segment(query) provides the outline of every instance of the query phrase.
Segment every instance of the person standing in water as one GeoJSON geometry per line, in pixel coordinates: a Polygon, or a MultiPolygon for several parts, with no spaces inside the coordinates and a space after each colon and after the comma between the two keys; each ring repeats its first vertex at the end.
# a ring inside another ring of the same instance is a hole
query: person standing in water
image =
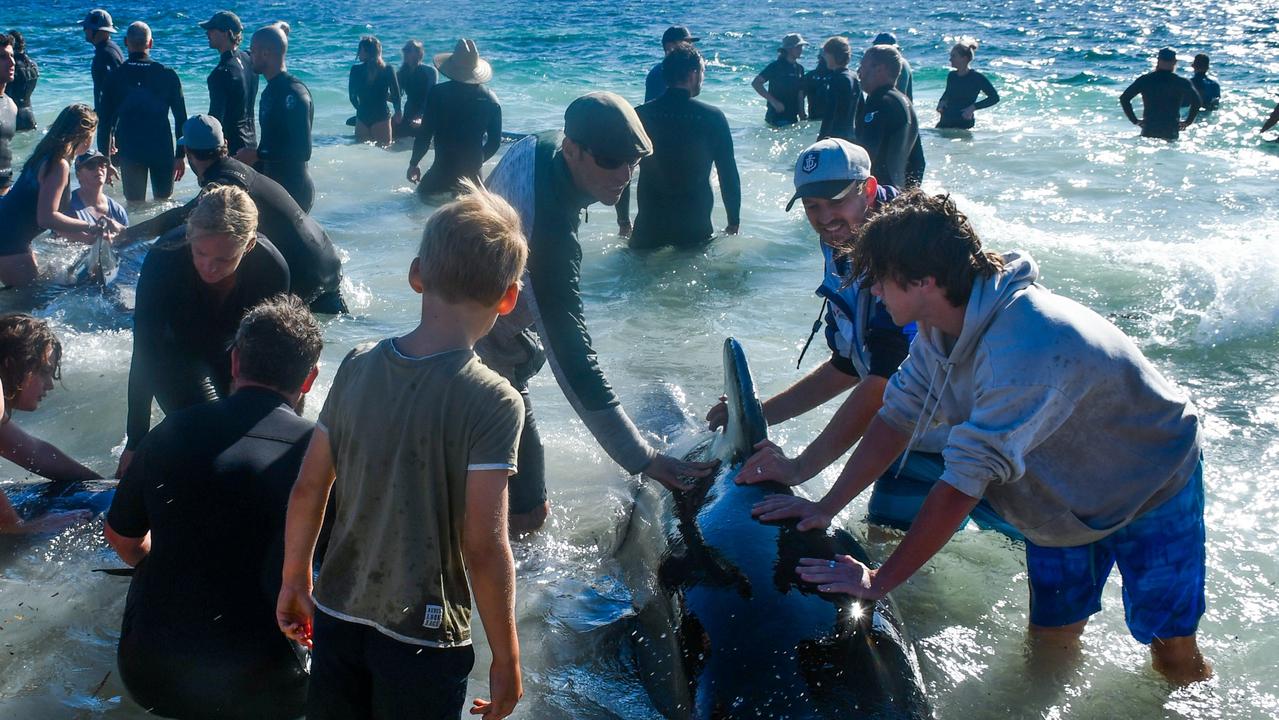
{"type": "Polygon", "coordinates": [[[313,108],[311,95],[305,84],[287,72],[286,59],[290,29],[286,23],[281,22],[266,26],[255,32],[251,42],[251,57],[254,71],[268,80],[259,100],[259,142],[257,148],[244,148],[235,155],[238,160],[257,169],[283,186],[305,212],[310,212],[314,199],[314,185],[309,173],[308,164],[312,151],[313,108]]]}
{"type": "Polygon", "coordinates": [[[168,416],[147,437],[118,486],[105,522],[104,536],[124,562],[136,568],[129,589],[118,644],[118,672],[129,694],[138,705],[162,717],[290,720],[303,715],[309,677],[292,646],[277,630],[274,611],[280,583],[286,505],[315,425],[296,413],[318,372],[316,367],[323,344],[321,330],[301,300],[282,294],[251,307],[239,323],[231,351],[232,394],[168,416]]]}
{"type": "Polygon", "coordinates": [[[798,61],[807,43],[800,34],[793,33],[785,36],[778,50],[778,58],[767,66],[752,82],[752,87],[768,103],[764,122],[775,127],[785,127],[807,118],[803,106],[803,87],[804,69],[798,61]]]}
{"type": "Polygon", "coordinates": [[[433,195],[457,192],[463,179],[478,183],[482,165],[498,151],[501,142],[502,114],[498,99],[485,84],[492,78],[492,66],[480,57],[473,41],[465,38],[459,40],[453,52],[435,55],[434,62],[449,80],[436,86],[431,92],[422,122],[415,139],[406,178],[417,185],[418,198],[430,203],[433,195]],[[433,142],[435,146],[435,160],[423,177],[418,165],[433,142]]]}
{"type": "Polygon", "coordinates": [[[977,46],[976,41],[967,41],[954,44],[950,53],[950,64],[954,69],[948,75],[945,89],[937,105],[937,111],[940,116],[936,128],[948,128],[971,129],[975,124],[975,112],[996,105],[1000,99],[998,92],[984,74],[970,67],[974,59],[977,46]],[[977,100],[980,94],[986,95],[983,99],[977,100]]]}
{"type": "Polygon", "coordinates": [[[873,174],[879,183],[895,187],[905,187],[908,181],[908,169],[919,142],[918,123],[912,103],[895,86],[900,70],[901,55],[894,46],[876,45],[864,52],[859,69],[862,89],[866,91],[866,98],[856,120],[856,143],[865,149],[871,159],[873,174]]]}
{"type": "Polygon", "coordinates": [[[231,359],[227,349],[246,310],[267,298],[288,291],[290,277],[287,264],[276,248],[257,232],[258,211],[247,193],[236,186],[219,186],[206,190],[184,227],[157,241],[147,254],[139,274],[135,303],[133,349],[129,373],[126,442],[116,477],[125,474],[137,448],[150,430],[153,400],[167,414],[228,395],[231,382],[231,359]]]}
{"type": "MultiPolygon", "coordinates": [[[[910,101],[913,109],[913,70],[911,65],[901,52],[895,35],[891,32],[883,32],[876,36],[873,45],[884,45],[897,47],[902,65],[901,71],[896,82],[896,88],[910,101]]],[[[916,189],[921,186],[926,167],[926,160],[923,147],[923,138],[921,134],[919,142],[915,146],[907,163],[904,190],[916,189]]]]}
{"type": "Polygon", "coordinates": [[[402,119],[402,111],[400,86],[394,69],[387,65],[382,56],[382,45],[379,39],[373,36],[362,36],[359,41],[357,49],[357,64],[352,67],[349,74],[348,91],[349,99],[356,111],[355,137],[360,143],[372,140],[382,147],[389,147],[393,139],[393,125],[398,125],[402,119]],[[393,103],[394,115],[387,109],[388,100],[393,103]]]}
{"type": "Polygon", "coordinates": [[[1142,128],[1141,136],[1172,141],[1179,139],[1180,130],[1185,130],[1197,117],[1201,104],[1199,95],[1190,81],[1176,74],[1177,55],[1173,48],[1165,48],[1158,51],[1156,69],[1139,77],[1121,94],[1119,101],[1124,113],[1132,123],[1142,128]],[[1142,101],[1144,115],[1138,120],[1132,105],[1132,100],[1139,95],[1142,101]],[[1189,108],[1187,115],[1182,121],[1179,109],[1184,106],[1189,108]]]}
{"type": "MultiPolygon", "coordinates": [[[[1194,56],[1192,64],[1193,74],[1189,81],[1200,96],[1200,109],[1206,111],[1215,110],[1219,108],[1221,91],[1218,81],[1208,76],[1210,61],[1209,56],[1203,52],[1194,56]]],[[[1183,107],[1188,105],[1183,97],[1183,107]]]]}
{"type": "Polygon", "coordinates": [[[119,153],[124,196],[131,202],[145,200],[148,176],[154,200],[162,200],[171,197],[174,185],[186,172],[181,151],[175,152],[174,138],[179,138],[187,116],[181,83],[175,71],[151,59],[150,54],[153,43],[151,28],[141,21],[129,25],[126,31],[126,45],[129,50],[129,59],[111,74],[103,98],[100,122],[108,126],[112,149],[119,153]],[[172,114],[173,132],[169,130],[167,117],[172,114]]]}
{"type": "Polygon", "coordinates": [[[708,476],[714,465],[681,461],[654,449],[633,424],[599,365],[583,313],[580,285],[582,249],[577,236],[583,210],[595,202],[616,205],[642,158],[652,153],[652,144],[632,106],[615,93],[593,92],[574,100],[565,111],[564,133],[553,131],[529,136],[512,145],[486,180],[486,186],[510,202],[519,213],[529,244],[529,260],[516,310],[498,320],[493,330],[475,346],[485,363],[507,379],[522,394],[526,413],[519,451],[519,472],[511,478],[510,526],[515,533],[541,528],[550,509],[546,497],[545,456],[528,395],[528,382],[548,361],[563,394],[604,451],[630,474],[644,474],[669,488],[688,489],[687,480],[708,476]]]}
{"type": "Polygon", "coordinates": [[[1260,133],[1264,133],[1279,123],[1279,102],[1276,106],[1267,119],[1259,131],[1260,133]]]}
{"type": "Polygon", "coordinates": [[[405,95],[402,120],[393,131],[395,138],[416,137],[427,105],[429,96],[438,79],[438,73],[433,63],[424,63],[425,53],[423,43],[418,40],[409,40],[402,49],[402,63],[397,73],[397,79],[401,90],[405,95]]]}
{"type": "Polygon", "coordinates": [[[228,150],[232,155],[247,147],[253,147],[257,144],[254,117],[254,110],[258,89],[258,75],[252,68],[252,60],[248,53],[240,49],[243,35],[243,26],[237,15],[228,11],[218,11],[208,20],[198,24],[206,33],[209,47],[219,52],[219,63],[207,78],[210,101],[209,115],[218,119],[226,135],[228,150]]]}
{"type": "MultiPolygon", "coordinates": [[[[124,54],[111,36],[117,32],[110,14],[105,9],[94,9],[88,13],[81,23],[84,33],[85,40],[95,47],[91,67],[91,73],[93,85],[93,108],[98,117],[101,117],[103,96],[107,87],[107,79],[113,71],[124,63],[124,54]]],[[[109,156],[111,151],[110,142],[110,128],[103,123],[98,124],[97,147],[100,152],[109,156]]]]}
{"type": "Polygon", "coordinates": [[[24,36],[17,30],[10,30],[8,34],[12,40],[15,66],[15,74],[6,91],[18,107],[17,132],[36,130],[36,122],[30,99],[38,83],[39,73],[38,65],[27,55],[24,36]]]}
{"type": "MultiPolygon", "coordinates": [[[[696,43],[701,39],[693,36],[687,27],[679,25],[669,27],[663,34],[662,43],[664,58],[681,43],[696,43]]],[[[661,96],[666,91],[666,85],[662,71],[662,64],[659,60],[650,70],[646,78],[644,102],[648,102],[661,96]]]]}
{"type": "MultiPolygon", "coordinates": [[[[665,246],[688,248],[703,245],[713,237],[712,212],[715,199],[709,182],[712,164],[718,175],[722,199],[727,216],[726,234],[737,234],[740,224],[741,186],[729,125],[723,111],[694,98],[700,94],[704,80],[705,62],[695,46],[684,42],[663,60],[664,79],[668,88],[662,96],[637,108],[636,112],[653,144],[653,153],[641,159],[637,195],[639,208],[629,246],[636,249],[652,249],[665,246]]],[[[618,220],[629,220],[628,197],[624,196],[618,203],[618,220]]]]}
{"type": "Polygon", "coordinates": [[[826,64],[824,52],[819,52],[816,59],[814,69],[805,74],[802,86],[802,91],[807,107],[807,119],[811,121],[823,121],[828,108],[830,89],[831,73],[826,64]]]}
{"type": "Polygon", "coordinates": [[[129,226],[129,220],[125,208],[104,193],[109,171],[109,163],[107,158],[95,150],[91,149],[76,158],[74,165],[78,186],[71,194],[70,211],[81,220],[96,224],[100,218],[108,218],[118,225],[121,233],[129,226]]]}
{"type": "Polygon", "coordinates": [[[11,142],[17,131],[18,121],[18,107],[16,102],[6,94],[8,86],[14,79],[16,66],[14,56],[12,39],[9,35],[0,33],[0,197],[7,192],[13,181],[11,142]]]}
{"type": "MultiPolygon", "coordinates": [[[[62,111],[29,156],[9,193],[0,198],[0,282],[12,288],[28,285],[36,280],[39,270],[31,243],[43,229],[77,242],[92,243],[98,238],[98,225],[62,212],[69,201],[69,184],[73,159],[88,150],[97,126],[96,116],[87,105],[70,105],[62,111]]],[[[108,233],[118,233],[122,228],[109,219],[105,222],[108,233]]]]}
{"type": "Polygon", "coordinates": [[[830,88],[819,134],[818,139],[833,137],[854,141],[856,136],[855,128],[857,113],[862,101],[862,92],[858,79],[848,66],[851,60],[851,45],[845,37],[831,37],[823,45],[822,53],[830,72],[830,88]]]}

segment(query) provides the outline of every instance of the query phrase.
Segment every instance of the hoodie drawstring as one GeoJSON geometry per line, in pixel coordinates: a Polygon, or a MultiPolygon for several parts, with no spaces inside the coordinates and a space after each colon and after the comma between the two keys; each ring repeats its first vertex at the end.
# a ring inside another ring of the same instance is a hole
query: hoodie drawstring
{"type": "Polygon", "coordinates": [[[954,367],[953,363],[947,362],[945,365],[946,371],[930,412],[928,408],[928,401],[933,398],[933,389],[941,366],[936,367],[931,375],[924,402],[906,449],[903,454],[898,464],[894,477],[898,477],[905,466],[913,448],[923,437],[927,430],[932,427],[933,421],[942,401],[942,395],[948,386],[950,377],[954,367]]]}

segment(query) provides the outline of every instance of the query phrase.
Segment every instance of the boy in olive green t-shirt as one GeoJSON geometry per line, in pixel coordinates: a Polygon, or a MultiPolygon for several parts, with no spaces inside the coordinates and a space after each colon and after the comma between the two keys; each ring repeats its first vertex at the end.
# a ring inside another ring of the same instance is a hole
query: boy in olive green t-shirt
{"type": "Polygon", "coordinates": [[[492,701],[476,699],[473,712],[491,720],[509,716],[522,693],[514,610],[514,566],[507,538],[507,478],[514,472],[525,407],[518,392],[480,361],[471,348],[516,301],[528,250],[515,211],[498,196],[475,188],[438,210],[427,223],[419,252],[410,269],[410,285],[423,296],[421,323],[409,334],[356,348],[339,367],[289,502],[283,582],[276,612],[280,628],[290,639],[314,645],[307,718],[459,718],[474,657],[471,645],[469,579],[494,657],[490,671],[492,701]],[[338,498],[331,538],[313,596],[311,562],[329,493],[335,485],[338,498]]]}

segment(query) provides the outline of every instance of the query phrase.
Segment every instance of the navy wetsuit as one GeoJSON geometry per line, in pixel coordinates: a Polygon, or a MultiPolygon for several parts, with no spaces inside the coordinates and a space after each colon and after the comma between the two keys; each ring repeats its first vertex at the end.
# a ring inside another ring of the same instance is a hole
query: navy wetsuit
{"type": "Polygon", "coordinates": [[[392,117],[387,106],[388,101],[392,102],[396,113],[401,113],[401,96],[399,83],[394,69],[384,64],[374,69],[371,75],[369,63],[361,63],[353,66],[349,72],[348,92],[350,101],[355,108],[357,121],[367,127],[388,120],[392,117]]]}
{"type": "MultiPolygon", "coordinates": [[[[39,168],[24,169],[20,173],[7,194],[0,196],[0,256],[18,255],[30,252],[32,241],[44,230],[37,221],[37,207],[40,191],[39,168]]],[[[70,202],[69,186],[64,188],[61,207],[68,207],[70,202]]]]}
{"type": "Polygon", "coordinates": [[[149,174],[154,199],[166,199],[173,193],[174,159],[183,157],[181,152],[175,153],[174,139],[181,137],[182,127],[187,118],[181,83],[176,72],[140,53],[131,53],[129,59],[111,74],[102,101],[99,119],[113,134],[119,155],[124,196],[130,201],[139,201],[145,198],[147,178],[149,174]],[[173,132],[169,130],[168,117],[171,113],[173,121],[173,132]]]}
{"type": "Polygon", "coordinates": [[[817,121],[824,120],[829,102],[830,86],[832,74],[826,66],[823,58],[819,58],[818,62],[814,69],[805,74],[802,85],[808,108],[807,114],[809,120],[817,121]]]}
{"type": "Polygon", "coordinates": [[[197,273],[192,260],[192,250],[185,237],[185,228],[178,228],[156,242],[144,260],[137,283],[135,307],[133,349],[128,385],[127,450],[135,450],[149,431],[153,398],[166,414],[227,395],[231,381],[229,345],[245,312],[261,301],[289,289],[290,271],[279,251],[261,234],[253,248],[242,257],[231,294],[219,302],[197,273]]]}
{"type": "Polygon", "coordinates": [[[31,105],[31,98],[38,82],[39,72],[37,64],[24,52],[14,54],[15,68],[15,76],[13,81],[9,83],[5,91],[14,101],[18,107],[17,130],[22,132],[36,129],[35,117],[31,105]]]}
{"type": "MultiPolygon", "coordinates": [[[[710,178],[712,163],[717,171],[728,224],[740,224],[741,187],[729,125],[723,112],[708,104],[690,97],[689,90],[671,86],[660,98],[640,106],[635,110],[653,143],[653,153],[641,160],[637,194],[638,210],[630,243],[631,248],[648,249],[665,246],[692,247],[707,242],[714,233],[711,217],[714,201],[710,178]]],[[[629,215],[628,196],[618,202],[619,221],[629,215]]]]}
{"type": "Polygon", "coordinates": [[[438,72],[433,65],[422,63],[410,68],[401,67],[397,73],[398,82],[401,90],[405,95],[403,110],[403,116],[405,123],[421,119],[427,106],[430,93],[438,81],[438,72]]]}
{"type": "Polygon", "coordinates": [[[106,521],[121,536],[139,538],[151,533],[152,548],[131,579],[118,647],[119,671],[130,696],[141,706],[160,716],[187,718],[291,719],[303,715],[308,677],[287,639],[279,631],[274,617],[282,564],[283,536],[288,499],[314,426],[296,415],[284,397],[266,388],[247,387],[224,399],[175,412],[149,433],[119,484],[106,521]]]}
{"type": "Polygon", "coordinates": [[[258,147],[259,170],[284,187],[304,211],[309,212],[313,204],[314,188],[307,165],[311,156],[313,111],[312,98],[306,85],[287,72],[282,72],[268,82],[262,92],[259,103],[259,125],[260,139],[258,147]]]}
{"type": "Polygon", "coordinates": [[[767,81],[767,90],[769,94],[781,101],[784,107],[781,112],[776,111],[771,104],[767,104],[765,123],[776,126],[784,126],[793,124],[798,121],[802,106],[802,88],[805,75],[801,64],[780,58],[768,65],[759,75],[767,81]]]}
{"type": "Polygon", "coordinates": [[[0,191],[7,188],[13,183],[12,153],[10,143],[17,131],[18,115],[18,108],[15,102],[6,94],[0,94],[0,191]]]}
{"type": "Polygon", "coordinates": [[[222,126],[229,154],[233,155],[243,148],[256,146],[254,109],[258,88],[258,76],[252,69],[250,56],[245,52],[238,50],[229,50],[222,53],[219,63],[207,78],[210,101],[209,115],[218,119],[222,126]]]}
{"type": "Polygon", "coordinates": [[[645,86],[645,94],[644,101],[649,102],[661,96],[667,90],[667,85],[662,70],[662,62],[657,62],[650,70],[646,77],[645,86]]]}
{"type": "Polygon", "coordinates": [[[112,72],[124,63],[124,56],[120,48],[109,36],[107,39],[96,45],[91,66],[91,73],[93,84],[94,109],[100,119],[97,129],[97,142],[99,153],[108,154],[110,145],[110,128],[102,121],[103,97],[107,88],[107,80],[112,72]]]}
{"type": "Polygon", "coordinates": [[[913,69],[909,62],[903,57],[899,76],[895,84],[897,89],[913,102],[913,69]]]}
{"type": "Polygon", "coordinates": [[[976,110],[988,108],[998,103],[1000,99],[999,94],[986,76],[975,70],[970,70],[962,76],[956,71],[952,71],[948,74],[946,88],[939,102],[942,106],[941,118],[935,127],[970,129],[975,125],[975,119],[964,118],[962,111],[971,106],[976,110]],[[976,100],[980,93],[986,95],[981,101],[976,100]]]}
{"type": "Polygon", "coordinates": [[[847,67],[830,73],[829,91],[818,139],[833,137],[855,141],[855,125],[858,108],[861,103],[861,93],[859,81],[847,67]]]}
{"type": "Polygon", "coordinates": [[[1120,96],[1120,102],[1126,116],[1134,123],[1139,122],[1132,107],[1132,99],[1140,94],[1143,103],[1142,136],[1170,140],[1178,139],[1180,131],[1180,108],[1184,105],[1190,108],[1185,122],[1192,122],[1199,112],[1200,98],[1190,81],[1169,70],[1156,70],[1138,77],[1120,96]]]}
{"type": "Polygon", "coordinates": [[[502,113],[498,99],[486,85],[448,81],[438,85],[432,90],[413,148],[410,165],[417,166],[433,142],[435,146],[435,158],[431,167],[423,176],[417,187],[418,195],[425,200],[432,194],[456,191],[459,181],[465,178],[478,182],[482,164],[496,153],[501,143],[502,113]]]}
{"type": "MultiPolygon", "coordinates": [[[[341,274],[341,261],[329,237],[322,227],[302,209],[280,184],[233,158],[225,157],[213,162],[198,180],[203,187],[212,184],[232,185],[245,189],[258,210],[258,231],[267,237],[287,262],[290,274],[290,291],[308,303],[313,312],[331,314],[347,312],[346,306],[340,294],[341,274]]],[[[185,205],[165,212],[131,229],[130,237],[149,238],[165,233],[183,224],[200,199],[198,195],[185,205]]]]}
{"type": "Polygon", "coordinates": [[[887,85],[868,94],[856,123],[856,142],[866,150],[872,163],[872,173],[881,184],[897,187],[905,187],[911,158],[919,141],[918,124],[913,107],[908,99],[892,85],[887,85]]]}
{"type": "MultiPolygon", "coordinates": [[[[1200,110],[1217,110],[1220,103],[1220,84],[1215,80],[1208,77],[1206,73],[1195,72],[1192,76],[1190,81],[1200,97],[1200,110]]],[[[1188,106],[1188,101],[1183,97],[1183,107],[1188,106]]]]}

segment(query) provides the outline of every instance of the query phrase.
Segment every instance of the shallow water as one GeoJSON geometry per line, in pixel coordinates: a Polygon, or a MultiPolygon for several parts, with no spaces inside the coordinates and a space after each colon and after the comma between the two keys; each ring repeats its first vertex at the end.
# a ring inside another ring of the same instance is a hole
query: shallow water
{"type": "MultiPolygon", "coordinates": [[[[1117,581],[1085,636],[1085,662],[1057,692],[1026,680],[1021,670],[1027,594],[1021,550],[992,533],[964,532],[895,596],[920,651],[925,678],[940,718],[1267,717],[1279,716],[1278,562],[1279,491],[1272,479],[1279,464],[1279,361],[1279,214],[1274,205],[1279,146],[1262,143],[1255,130],[1270,111],[1279,70],[1279,4],[1249,2],[1178,8],[1147,1],[1119,4],[1072,0],[957,2],[937,9],[891,0],[866,13],[849,4],[649,3],[384,3],[373,9],[342,0],[316,5],[284,1],[240,8],[249,27],[282,17],[294,25],[291,67],[316,94],[315,213],[344,253],[353,315],[327,323],[325,361],[309,412],[315,414],[340,359],[355,343],[411,328],[417,306],[403,278],[428,209],[419,205],[403,178],[407,155],[354,144],[347,138],[345,80],[358,35],[373,31],[391,49],[416,36],[433,52],[449,50],[459,33],[473,36],[494,65],[508,131],[554,128],[567,102],[588,89],[611,88],[638,102],[664,26],[678,18],[693,27],[710,62],[703,98],[725,109],[732,124],[745,193],[741,236],[721,239],[703,254],[632,254],[617,242],[611,212],[596,205],[583,228],[583,288],[592,335],[609,378],[629,406],[675,387],[687,411],[700,414],[720,390],[719,340],[730,333],[743,341],[764,393],[777,392],[800,376],[794,361],[819,304],[811,294],[822,268],[813,237],[799,212],[784,214],[792,162],[817,129],[769,130],[762,126],[763,104],[748,86],[783,34],[797,30],[812,42],[841,31],[863,46],[878,30],[894,29],[916,70],[917,107],[925,125],[944,84],[947,48],[957,35],[982,39],[977,66],[991,74],[1005,101],[981,114],[973,133],[925,132],[929,190],[953,192],[992,249],[1026,249],[1040,261],[1046,285],[1094,307],[1132,335],[1160,368],[1189,391],[1204,416],[1207,455],[1209,603],[1200,638],[1219,675],[1204,686],[1172,693],[1149,668],[1148,654],[1126,634],[1117,581]],[[1208,50],[1224,86],[1224,108],[1191,128],[1176,145],[1139,139],[1118,108],[1117,95],[1167,43],[1188,55],[1208,50]]],[[[532,387],[546,441],[554,517],[546,532],[517,549],[526,695],[517,716],[527,718],[652,718],[629,655],[628,598],[610,558],[633,485],[587,437],[546,373],[532,387]]],[[[127,581],[90,570],[119,564],[93,527],[23,544],[0,557],[0,717],[141,717],[114,674],[114,649],[127,581]]],[[[18,421],[106,474],[113,471],[123,438],[132,292],[128,279],[115,291],[0,292],[0,309],[30,309],[52,320],[66,348],[65,380],[39,411],[18,421]]],[[[7,4],[3,23],[23,29],[43,74],[34,102],[42,127],[68,102],[89,99],[89,49],[78,33],[81,6],[18,0],[7,4]]],[[[192,112],[205,108],[204,77],[215,61],[195,23],[212,11],[160,0],[114,9],[119,26],[143,18],[157,31],[155,57],[180,69],[192,112]]],[[[774,429],[772,437],[794,452],[814,437],[833,407],[774,429]]],[[[860,499],[841,518],[854,532],[865,532],[860,499]]],[[[488,679],[483,647],[471,691],[483,696],[488,679]]],[[[11,493],[28,480],[7,464],[0,471],[11,493]]],[[[74,253],[42,243],[43,255],[65,265],[74,253]]],[[[36,138],[26,135],[15,148],[23,159],[36,138]]],[[[810,489],[820,493],[835,477],[827,471],[810,489]]],[[[188,177],[176,197],[194,194],[188,177]]]]}

